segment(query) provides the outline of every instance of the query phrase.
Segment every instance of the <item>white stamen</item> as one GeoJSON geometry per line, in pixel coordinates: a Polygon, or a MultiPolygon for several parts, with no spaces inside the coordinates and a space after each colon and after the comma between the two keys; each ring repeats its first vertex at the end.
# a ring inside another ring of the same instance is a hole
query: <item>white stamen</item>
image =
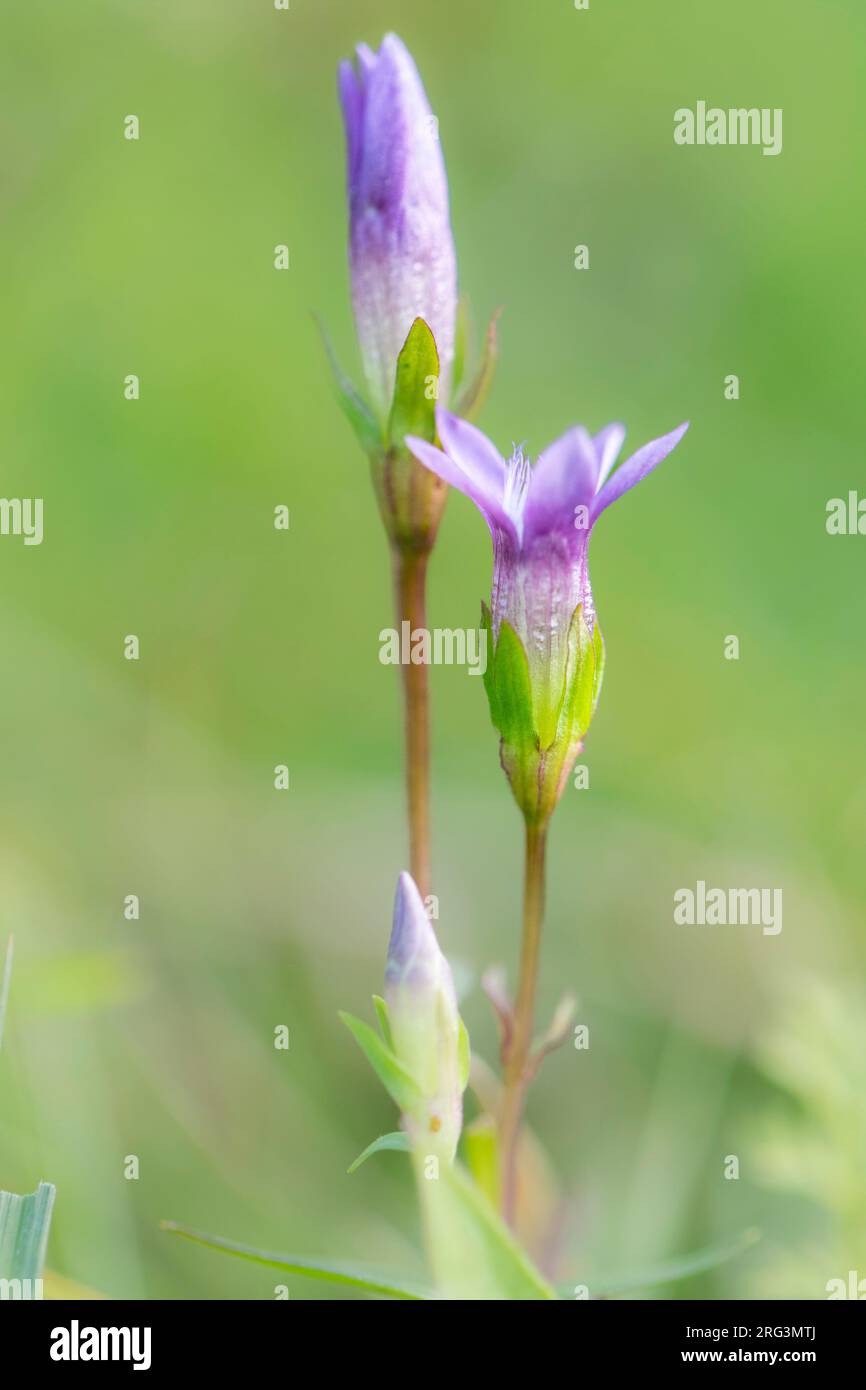
{"type": "Polygon", "coordinates": [[[530,476],[530,460],[523,454],[523,445],[518,446],[514,445],[512,454],[508,462],[508,470],[505,484],[503,501],[504,509],[515,525],[518,535],[522,538],[523,515],[528,491],[530,476]]]}

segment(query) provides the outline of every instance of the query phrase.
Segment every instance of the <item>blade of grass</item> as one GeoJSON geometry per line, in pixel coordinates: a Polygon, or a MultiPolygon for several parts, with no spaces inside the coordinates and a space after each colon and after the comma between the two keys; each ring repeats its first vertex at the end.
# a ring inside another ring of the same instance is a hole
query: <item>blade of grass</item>
{"type": "Polygon", "coordinates": [[[40,1277],[43,1264],[55,1194],[54,1185],[42,1182],[34,1193],[22,1196],[4,1191],[0,1193],[0,1279],[34,1280],[40,1277]]]}

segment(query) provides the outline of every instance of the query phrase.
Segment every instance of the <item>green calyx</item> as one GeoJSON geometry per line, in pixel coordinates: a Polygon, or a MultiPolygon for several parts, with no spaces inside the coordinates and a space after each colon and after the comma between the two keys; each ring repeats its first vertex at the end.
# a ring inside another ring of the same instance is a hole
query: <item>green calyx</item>
{"type": "Polygon", "coordinates": [[[569,623],[565,669],[561,688],[554,692],[532,677],[525,647],[512,626],[504,620],[494,647],[491,612],[482,604],[482,624],[492,656],[484,676],[492,721],[500,735],[500,758],[515,797],[528,824],[544,825],[555,807],[581,746],[598,702],[604,667],[604,644],[597,621],[591,631],[578,604],[569,623]]]}
{"type": "MultiPolygon", "coordinates": [[[[439,390],[440,360],[433,332],[422,317],[414,320],[396,363],[394,392],[387,422],[379,420],[338,363],[324,328],[319,325],[333,374],[338,401],[363,451],[369,458],[373,485],[383,522],[391,542],[398,550],[425,553],[433,547],[447,496],[447,485],[412,456],[403,443],[408,434],[437,444],[435,414],[439,390]]],[[[490,321],[476,377],[463,392],[455,407],[464,418],[472,419],[481,408],[491,385],[497,357],[497,315],[490,321]]],[[[462,334],[458,370],[462,371],[462,334]]]]}

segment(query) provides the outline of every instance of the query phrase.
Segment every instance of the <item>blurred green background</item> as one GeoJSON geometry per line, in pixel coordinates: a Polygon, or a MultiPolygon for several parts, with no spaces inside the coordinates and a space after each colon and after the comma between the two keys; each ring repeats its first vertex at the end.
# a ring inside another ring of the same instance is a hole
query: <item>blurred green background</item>
{"type": "MultiPolygon", "coordinates": [[[[759,1227],[764,1239],[742,1259],[660,1295],[822,1297],[827,1279],[866,1269],[866,1041],[863,932],[865,539],[826,535],[825,502],[862,484],[864,7],[855,0],[811,4],[624,0],[576,13],[570,0],[412,3],[243,0],[86,0],[75,6],[16,0],[6,17],[2,60],[4,326],[0,376],[4,495],[44,497],[44,545],[0,537],[2,932],[16,932],[16,964],[0,1078],[0,1187],[29,1192],[42,1177],[58,1184],[50,1267],[113,1297],[271,1298],[277,1276],[161,1235],[163,1217],[250,1242],[417,1271],[421,1257],[408,1165],[387,1153],[348,1178],[345,1166],[394,1116],[335,1011],[363,1013],[381,981],[396,872],[405,865],[397,676],[378,662],[378,631],[392,622],[388,560],[364,462],[336,406],[311,311],[324,316],[344,362],[359,379],[348,297],[343,141],[334,83],[337,60],[394,27],[413,49],[441,124],[460,268],[478,325],[501,303],[502,368],[482,423],[502,446],[525,439],[532,454],[572,423],[627,422],[631,448],[691,418],[688,439],[650,482],[605,516],[592,543],[593,584],[609,653],[605,691],[585,754],[591,788],[566,794],[553,826],[541,1012],[573,986],[592,1046],[554,1054],[535,1085],[530,1111],[571,1199],[562,1277],[590,1282],[759,1227]],[[784,152],[674,146],[673,111],[697,102],[784,108],[784,152]],[[784,929],[674,927],[672,892],[695,883],[783,888],[784,929]],[[123,660],[125,634],[141,637],[141,662],[123,660]],[[273,766],[290,765],[291,790],[274,791],[273,766]],[[123,919],[126,894],[141,895],[141,921],[123,919]],[[290,532],[272,529],[276,504],[291,507],[290,532]],[[141,375],[141,400],[123,399],[126,374],[141,375]],[[292,268],[274,271],[273,246],[285,242],[292,268]],[[122,139],[128,113],[140,116],[140,141],[122,139]],[[723,399],[726,374],[740,375],[740,400],[723,399]],[[289,1053],[272,1048],[279,1023],[291,1028],[289,1053]],[[576,244],[590,246],[590,270],[573,269],[576,244]],[[739,636],[740,661],[723,659],[725,635],[739,636]],[[727,1154],[740,1156],[740,1181],[722,1177],[727,1154]],[[139,1155],[141,1179],[124,1180],[127,1154],[139,1155]]],[[[477,1050],[494,1059],[495,1030],[476,978],[490,961],[517,961],[520,824],[500,771],[481,684],[457,668],[435,668],[434,856],[442,942],[469,982],[463,1008],[477,1050]]],[[[491,571],[487,533],[469,502],[451,497],[431,571],[431,623],[474,626],[491,571]]],[[[291,1297],[335,1296],[295,1279],[291,1297]]]]}

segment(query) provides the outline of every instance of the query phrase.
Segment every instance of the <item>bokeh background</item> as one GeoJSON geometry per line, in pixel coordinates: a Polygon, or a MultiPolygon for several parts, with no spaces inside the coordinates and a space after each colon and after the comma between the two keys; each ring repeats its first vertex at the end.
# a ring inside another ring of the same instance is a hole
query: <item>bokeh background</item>
{"type": "MultiPolygon", "coordinates": [[[[350,1178],[345,1167],[374,1135],[394,1127],[391,1107],[336,1015],[340,1006],[363,1015],[381,982],[395,876],[405,863],[397,677],[378,662],[378,631],[391,623],[389,572],[364,460],[336,406],[311,311],[323,315],[346,367],[360,377],[347,294],[343,146],[333,72],[355,43],[396,28],[414,51],[441,125],[461,268],[477,326],[501,303],[502,366],[482,423],[502,446],[525,439],[532,454],[573,422],[627,421],[632,447],[691,418],[688,440],[651,480],[605,516],[593,540],[593,581],[609,654],[605,691],[586,751],[590,789],[567,793],[554,823],[541,1011],[573,986],[592,1046],[554,1054],[536,1082],[530,1113],[572,1201],[561,1275],[592,1283],[758,1228],[763,1237],[745,1256],[656,1297],[823,1296],[827,1279],[866,1269],[866,1025],[864,1021],[864,538],[826,535],[825,504],[862,481],[864,7],[856,0],[824,3],[595,0],[581,13],[568,0],[411,3],[242,0],[16,0],[6,16],[2,59],[3,495],[44,497],[45,543],[0,537],[1,932],[15,931],[16,963],[0,1077],[0,1187],[29,1192],[42,1177],[58,1184],[50,1268],[114,1298],[271,1298],[277,1276],[161,1234],[162,1217],[256,1244],[416,1271],[422,1267],[411,1180],[401,1155],[383,1154],[350,1178]],[[784,108],[784,152],[674,146],[673,111],[697,103],[784,108]],[[783,888],[784,929],[674,927],[672,893],[696,883],[783,888]],[[125,634],[140,636],[141,661],[123,660],[125,634]],[[291,270],[273,270],[275,244],[290,245],[291,270]],[[290,791],[274,791],[273,766],[290,765],[290,791]],[[288,534],[272,529],[278,503],[292,509],[288,534]],[[141,400],[123,399],[126,374],[140,374],[141,400]],[[123,919],[128,893],[141,895],[141,921],[123,919]],[[274,1051],[273,1029],[290,1026],[290,1051],[274,1051]],[[128,113],[142,121],[137,144],[121,134],[128,113]],[[590,246],[590,270],[573,269],[576,244],[590,246]],[[725,1155],[740,1157],[740,1180],[723,1179],[725,1155]],[[727,374],[740,375],[740,400],[724,400],[727,374]],[[723,659],[726,635],[739,636],[740,660],[723,659]],[[140,1180],[122,1176],[128,1154],[140,1157],[140,1180]]],[[[477,1051],[494,1060],[495,1030],[476,980],[488,962],[517,960],[520,824],[502,777],[481,684],[457,668],[435,668],[434,852],[442,939],[467,985],[463,1008],[477,1051]]],[[[473,626],[489,582],[489,540],[474,508],[452,496],[431,570],[431,622],[473,626]]],[[[335,1297],[327,1288],[292,1280],[292,1297],[335,1297]]]]}

